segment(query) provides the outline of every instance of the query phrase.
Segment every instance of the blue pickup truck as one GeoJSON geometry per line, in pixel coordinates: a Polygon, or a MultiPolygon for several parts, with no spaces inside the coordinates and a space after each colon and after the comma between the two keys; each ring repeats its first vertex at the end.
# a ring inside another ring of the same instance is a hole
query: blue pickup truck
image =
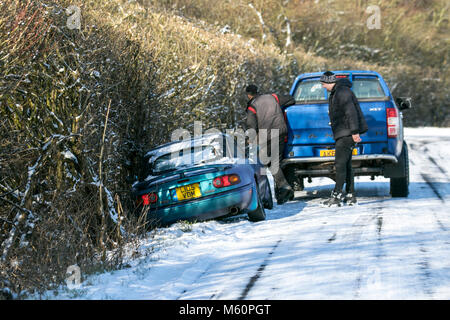
{"type": "MultiPolygon", "coordinates": [[[[393,197],[407,197],[409,185],[409,170],[408,147],[404,140],[402,118],[402,110],[411,108],[410,98],[393,98],[387,84],[379,73],[372,71],[345,71],[333,71],[338,79],[347,78],[352,84],[352,89],[358,100],[368,125],[369,130],[361,136],[362,140],[353,151],[353,165],[355,176],[383,176],[390,179],[390,192],[393,197]]],[[[288,125],[288,138],[283,161],[281,166],[288,181],[295,190],[303,190],[305,177],[310,182],[313,177],[327,177],[334,179],[335,175],[334,162],[334,151],[335,143],[329,122],[328,109],[328,93],[322,86],[319,80],[322,73],[305,73],[297,77],[289,93],[295,98],[296,103],[284,109],[285,114],[288,125]]]]}

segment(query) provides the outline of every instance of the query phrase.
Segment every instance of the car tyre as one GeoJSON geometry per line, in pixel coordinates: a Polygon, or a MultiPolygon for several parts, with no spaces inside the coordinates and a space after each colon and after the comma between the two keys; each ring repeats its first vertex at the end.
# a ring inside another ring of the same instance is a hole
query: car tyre
{"type": "Polygon", "coordinates": [[[407,145],[404,141],[402,151],[400,157],[400,161],[404,161],[404,176],[397,178],[390,178],[390,192],[392,197],[407,197],[409,193],[409,162],[408,149],[407,145]]]}
{"type": "Polygon", "coordinates": [[[256,186],[257,197],[258,203],[257,207],[255,210],[251,211],[248,212],[248,216],[250,221],[255,222],[262,221],[266,219],[266,216],[263,203],[261,199],[260,191],[259,190],[259,186],[257,182],[255,180],[256,186]]]}

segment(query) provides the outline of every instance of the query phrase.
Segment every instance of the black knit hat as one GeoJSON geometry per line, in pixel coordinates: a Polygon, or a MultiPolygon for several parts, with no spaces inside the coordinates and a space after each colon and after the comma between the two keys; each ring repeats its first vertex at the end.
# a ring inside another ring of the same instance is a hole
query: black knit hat
{"type": "Polygon", "coordinates": [[[258,91],[258,89],[256,85],[251,84],[247,86],[245,92],[254,96],[257,95],[258,91]]]}
{"type": "Polygon", "coordinates": [[[330,71],[325,71],[320,78],[320,82],[327,83],[335,83],[337,81],[336,77],[334,73],[330,71]]]}

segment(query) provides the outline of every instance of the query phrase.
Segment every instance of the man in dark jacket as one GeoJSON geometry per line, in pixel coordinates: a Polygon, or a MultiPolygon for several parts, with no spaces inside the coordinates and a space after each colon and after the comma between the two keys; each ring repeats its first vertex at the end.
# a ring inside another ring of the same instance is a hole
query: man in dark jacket
{"type": "Polygon", "coordinates": [[[352,83],[346,78],[337,80],[333,72],[327,71],[321,76],[320,81],[322,85],[329,93],[329,114],[330,122],[335,142],[335,158],[336,184],[330,198],[324,204],[328,206],[336,205],[341,206],[342,202],[352,205],[356,203],[356,198],[354,192],[354,176],[352,166],[352,156],[354,147],[361,141],[360,135],[369,129],[363,115],[356,97],[351,89],[352,83]],[[341,196],[344,182],[346,186],[346,193],[345,197],[341,196]]]}
{"type": "MultiPolygon", "coordinates": [[[[284,175],[280,167],[281,162],[285,145],[285,140],[287,136],[287,127],[282,110],[280,105],[280,101],[277,95],[265,94],[259,96],[257,87],[254,85],[249,85],[246,89],[246,93],[249,100],[247,104],[247,117],[246,121],[247,129],[253,129],[259,134],[259,138],[262,138],[261,131],[266,129],[267,135],[267,141],[258,140],[260,160],[263,156],[267,155],[270,160],[270,169],[275,181],[275,194],[278,204],[282,204],[287,201],[292,200],[294,196],[294,192],[286,180],[284,175]],[[272,151],[271,147],[272,143],[278,144],[278,153],[272,151]],[[275,136],[271,136],[272,133],[276,133],[275,136]]],[[[286,96],[282,96],[283,101],[289,101],[286,96]]]]}

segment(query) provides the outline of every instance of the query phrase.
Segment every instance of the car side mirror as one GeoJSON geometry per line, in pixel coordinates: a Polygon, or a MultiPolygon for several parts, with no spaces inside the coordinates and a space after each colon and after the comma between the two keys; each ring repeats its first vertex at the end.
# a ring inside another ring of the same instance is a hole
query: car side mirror
{"type": "Polygon", "coordinates": [[[411,99],[410,97],[398,97],[394,99],[397,105],[400,110],[410,109],[412,108],[411,99]]]}

